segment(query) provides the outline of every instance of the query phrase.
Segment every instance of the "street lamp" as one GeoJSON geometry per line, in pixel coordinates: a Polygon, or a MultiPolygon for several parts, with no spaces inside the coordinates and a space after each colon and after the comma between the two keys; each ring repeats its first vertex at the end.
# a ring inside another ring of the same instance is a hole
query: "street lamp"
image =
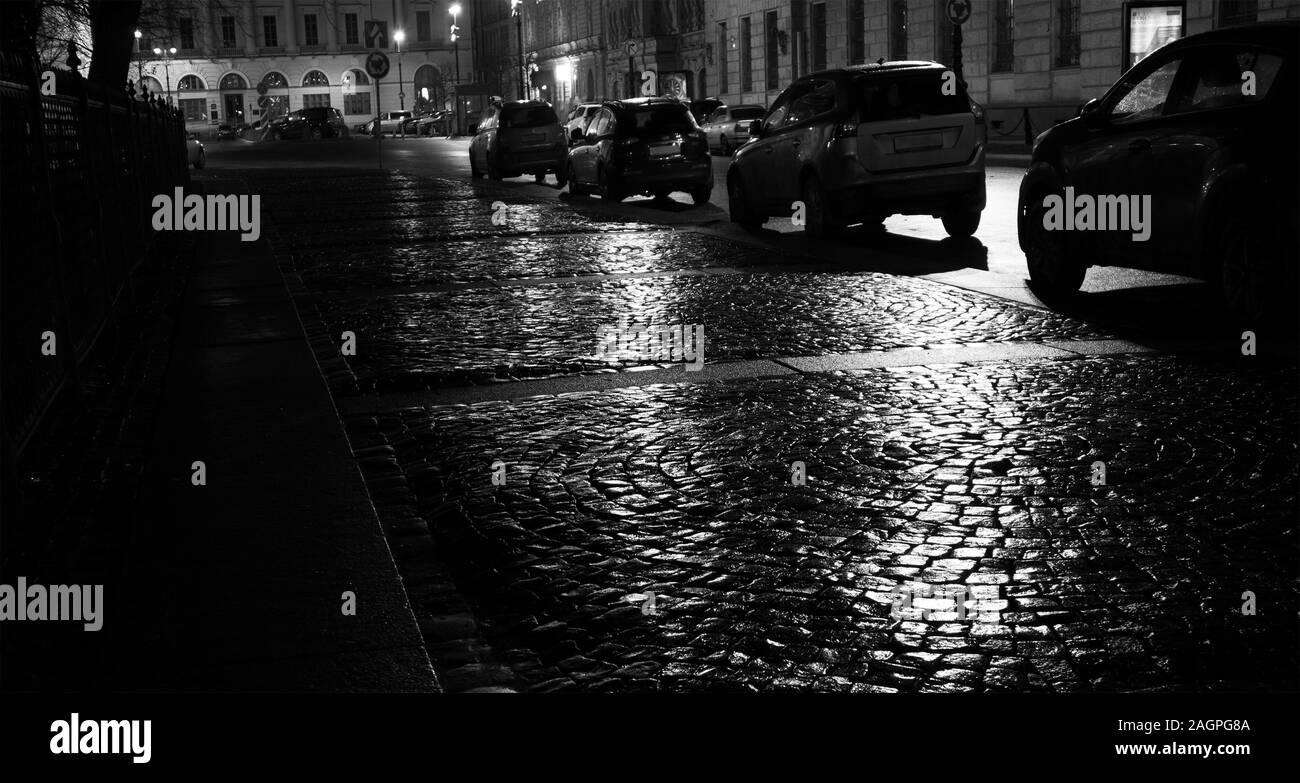
{"type": "Polygon", "coordinates": [[[455,63],[455,78],[456,88],[455,93],[457,97],[456,128],[457,136],[462,135],[462,127],[459,94],[460,73],[459,68],[459,37],[458,33],[459,29],[457,22],[458,16],[462,9],[460,3],[453,3],[448,9],[452,19],[450,31],[453,44],[455,63]]]}
{"type": "Polygon", "coordinates": [[[177,50],[174,46],[167,49],[155,47],[153,50],[154,54],[163,58],[165,70],[167,102],[171,103],[170,89],[169,62],[171,56],[176,54],[177,50]]]}
{"type": "Polygon", "coordinates": [[[142,70],[143,60],[140,49],[141,44],[142,32],[138,29],[134,31],[135,44],[135,48],[138,70],[137,89],[141,87],[143,75],[142,70]]]}
{"type": "Polygon", "coordinates": [[[522,101],[525,97],[524,92],[524,82],[526,77],[522,33],[522,0],[511,0],[512,15],[516,21],[518,40],[518,50],[520,74],[520,78],[518,88],[518,99],[522,101]]]}
{"type": "Polygon", "coordinates": [[[404,31],[398,30],[394,32],[393,38],[397,45],[398,58],[399,62],[399,108],[404,110],[404,89],[402,71],[401,45],[405,38],[404,31]]]}

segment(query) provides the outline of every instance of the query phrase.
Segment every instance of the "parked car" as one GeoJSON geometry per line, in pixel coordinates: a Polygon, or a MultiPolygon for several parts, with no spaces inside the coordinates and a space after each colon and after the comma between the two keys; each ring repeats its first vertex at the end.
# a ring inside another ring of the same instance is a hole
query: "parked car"
{"type": "Polygon", "coordinates": [[[731,220],[752,230],[773,215],[790,215],[792,202],[803,202],[805,232],[812,236],[825,236],[854,223],[878,225],[891,214],[926,214],[940,218],[951,237],[969,237],[977,230],[985,203],[985,150],[987,139],[983,108],[970,99],[958,83],[945,79],[946,66],[930,61],[899,61],[834,69],[801,77],[779,95],[762,120],[753,121],[751,132],[757,138],[737,152],[727,174],[731,220]]]}
{"type": "Polygon", "coordinates": [[[565,164],[568,147],[559,118],[550,104],[542,101],[511,101],[492,105],[480,123],[469,148],[471,175],[477,178],[485,173],[493,180],[533,173],[540,184],[548,173],[555,173],[560,187],[564,186],[565,164]]]}
{"type": "Polygon", "coordinates": [[[187,153],[187,161],[189,165],[193,165],[195,169],[201,169],[205,168],[205,150],[197,132],[189,132],[186,139],[187,153]]]}
{"type": "Polygon", "coordinates": [[[238,133],[234,127],[228,124],[222,124],[218,126],[216,137],[219,140],[232,140],[238,138],[238,133]]]}
{"type": "Polygon", "coordinates": [[[585,133],[585,128],[590,120],[601,107],[600,103],[584,103],[576,106],[569,112],[564,131],[566,139],[572,138],[574,129],[580,129],[585,133]]]}
{"type": "Polygon", "coordinates": [[[274,140],[307,138],[314,139],[347,137],[348,130],[341,113],[336,109],[329,107],[310,107],[293,111],[269,122],[269,137],[274,140]]]}
{"type": "Polygon", "coordinates": [[[753,120],[762,118],[767,111],[763,105],[746,104],[734,106],[722,106],[715,110],[701,126],[705,133],[710,152],[717,150],[723,155],[729,156],[737,149],[752,140],[750,131],[753,120]]]}
{"type": "Polygon", "coordinates": [[[705,137],[684,102],[668,98],[640,98],[605,102],[584,131],[573,131],[572,141],[576,144],[568,154],[566,179],[572,194],[598,193],[606,200],[619,201],[631,195],[648,194],[662,198],[674,191],[688,191],[696,205],[709,201],[714,182],[705,137]]]}
{"type": "Polygon", "coordinates": [[[397,133],[401,122],[410,119],[413,113],[409,110],[405,111],[399,110],[384,113],[369,122],[364,133],[372,135],[397,133]]]}
{"type": "Polygon", "coordinates": [[[724,105],[723,101],[716,98],[708,97],[710,98],[690,99],[685,101],[688,105],[692,115],[698,125],[702,126],[713,113],[719,108],[724,105]]]}
{"type": "Polygon", "coordinates": [[[448,110],[439,110],[426,113],[415,119],[413,126],[408,132],[412,132],[422,136],[432,136],[437,135],[444,136],[449,134],[454,124],[454,113],[448,110]]]}
{"type": "Polygon", "coordinates": [[[1091,265],[1125,266],[1197,277],[1217,284],[1232,311],[1261,317],[1296,305],[1298,191],[1297,56],[1300,20],[1225,28],[1181,38],[1159,49],[1130,69],[1099,99],[1088,100],[1077,117],[1047,130],[1036,139],[1029,167],[1020,186],[1018,235],[1034,288],[1047,298],[1076,292],[1091,265]],[[1094,203],[1093,229],[1105,218],[1110,230],[1055,230],[1048,203],[1051,196],[1068,197],[1072,204],[1094,203]],[[1134,209],[1142,207],[1148,201],[1144,226],[1136,226],[1134,209]]]}

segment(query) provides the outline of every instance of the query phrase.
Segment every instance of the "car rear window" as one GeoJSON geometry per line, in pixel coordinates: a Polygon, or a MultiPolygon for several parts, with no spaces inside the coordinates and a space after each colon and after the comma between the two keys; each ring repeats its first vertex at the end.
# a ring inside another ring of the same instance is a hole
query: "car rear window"
{"type": "Polygon", "coordinates": [[[944,94],[942,72],[935,71],[912,75],[875,76],[856,80],[856,89],[860,104],[861,122],[884,121],[922,116],[970,113],[970,105],[965,93],[958,84],[953,94],[944,94]]]}
{"type": "Polygon", "coordinates": [[[731,111],[732,118],[737,120],[756,119],[763,117],[765,113],[764,109],[756,107],[751,108],[736,108],[731,111]]]}
{"type": "Polygon", "coordinates": [[[558,124],[559,120],[552,106],[508,106],[503,108],[500,119],[500,127],[505,128],[532,128],[558,124]]]}
{"type": "Polygon", "coordinates": [[[629,133],[685,133],[696,129],[696,125],[687,107],[682,104],[660,104],[635,107],[625,107],[619,114],[619,131],[629,133]]]}

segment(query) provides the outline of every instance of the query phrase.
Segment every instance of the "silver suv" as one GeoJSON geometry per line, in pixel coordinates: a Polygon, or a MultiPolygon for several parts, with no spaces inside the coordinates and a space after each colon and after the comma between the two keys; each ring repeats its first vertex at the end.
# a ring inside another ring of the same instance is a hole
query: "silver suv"
{"type": "Polygon", "coordinates": [[[755,140],[737,152],[727,176],[731,221],[754,230],[771,216],[792,214],[794,202],[802,202],[806,234],[823,237],[854,223],[877,225],[892,214],[926,214],[940,218],[951,237],[969,237],[976,232],[985,203],[985,150],[987,139],[983,108],[971,100],[946,66],[930,61],[900,61],[829,70],[799,78],[777,98],[764,117],[750,127],[755,140]]]}

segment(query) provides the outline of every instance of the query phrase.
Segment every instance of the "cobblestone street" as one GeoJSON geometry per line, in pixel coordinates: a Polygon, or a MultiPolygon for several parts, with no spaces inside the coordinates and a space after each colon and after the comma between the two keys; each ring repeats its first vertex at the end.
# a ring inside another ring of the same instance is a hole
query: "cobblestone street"
{"type": "Polygon", "coordinates": [[[1170,354],[1088,320],[810,250],[800,254],[742,239],[710,225],[674,227],[581,200],[533,198],[506,183],[457,182],[398,173],[322,171],[312,175],[253,171],[205,175],[214,188],[263,194],[270,238],[343,418],[435,665],[450,690],[1073,691],[1297,689],[1296,364],[1290,357],[1246,357],[1222,323],[1198,350],[1170,354]],[[598,355],[598,331],[620,320],[705,326],[705,373],[689,373],[676,363],[598,355]],[[938,591],[899,609],[896,591],[938,591]],[[356,355],[339,354],[343,332],[355,333],[356,355]],[[965,608],[942,596],[960,586],[970,598],[965,608]],[[1247,590],[1257,598],[1256,614],[1242,613],[1247,590]]]}

